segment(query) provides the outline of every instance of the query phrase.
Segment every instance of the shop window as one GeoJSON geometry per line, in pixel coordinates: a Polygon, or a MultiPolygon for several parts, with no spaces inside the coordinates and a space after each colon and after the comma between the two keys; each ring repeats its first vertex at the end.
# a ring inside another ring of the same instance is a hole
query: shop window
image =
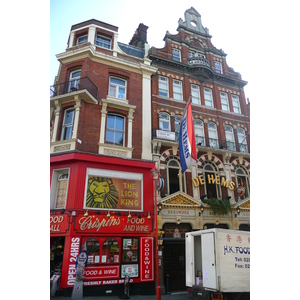
{"type": "Polygon", "coordinates": [[[123,248],[122,261],[123,263],[136,262],[138,261],[138,239],[136,238],[132,238],[126,239],[128,238],[124,239],[123,240],[123,248]]]}
{"type": "Polygon", "coordinates": [[[104,238],[99,239],[94,237],[84,239],[83,240],[82,250],[87,251],[88,255],[88,265],[99,264],[112,264],[120,262],[120,253],[119,248],[120,242],[120,238],[115,239],[113,238],[104,239],[104,238]]]}
{"type": "Polygon", "coordinates": [[[115,263],[119,263],[119,244],[115,239],[111,238],[109,239],[108,239],[103,243],[102,250],[101,263],[108,263],[106,264],[115,263]]]}

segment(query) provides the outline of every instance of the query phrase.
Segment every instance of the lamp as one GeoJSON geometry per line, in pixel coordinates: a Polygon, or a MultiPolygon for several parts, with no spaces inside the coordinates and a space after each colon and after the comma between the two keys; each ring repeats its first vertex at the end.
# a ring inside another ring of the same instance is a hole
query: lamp
{"type": "Polygon", "coordinates": [[[201,216],[202,213],[203,215],[204,207],[201,203],[200,208],[199,216],[201,216]]]}
{"type": "Polygon", "coordinates": [[[108,211],[108,212],[106,216],[108,217],[106,218],[110,218],[111,216],[109,210],[108,211]]]}
{"type": "Polygon", "coordinates": [[[141,214],[139,212],[138,219],[141,219],[141,214]]]}
{"type": "Polygon", "coordinates": [[[199,199],[204,200],[205,197],[206,199],[207,195],[208,194],[204,194],[199,197],[201,198],[199,199]]]}
{"type": "Polygon", "coordinates": [[[151,219],[150,212],[148,212],[148,214],[147,218],[150,219],[151,219]]]}
{"type": "Polygon", "coordinates": [[[84,217],[88,217],[88,210],[86,210],[85,214],[84,212],[84,217]]]}
{"type": "Polygon", "coordinates": [[[236,212],[235,217],[237,217],[240,213],[240,208],[238,205],[236,208],[236,212]]]}
{"type": "Polygon", "coordinates": [[[127,217],[129,220],[131,217],[130,210],[127,217]]]}

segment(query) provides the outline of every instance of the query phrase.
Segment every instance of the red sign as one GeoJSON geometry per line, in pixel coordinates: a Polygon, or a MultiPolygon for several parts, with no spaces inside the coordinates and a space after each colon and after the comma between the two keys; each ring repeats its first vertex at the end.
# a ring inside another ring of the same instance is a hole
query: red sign
{"type": "Polygon", "coordinates": [[[105,217],[107,216],[99,217],[94,215],[92,216],[84,217],[83,215],[79,215],[76,219],[75,229],[77,232],[94,233],[108,233],[106,232],[115,233],[129,233],[127,234],[136,233],[150,233],[152,230],[152,219],[144,218],[133,217],[128,219],[127,216],[113,216],[110,218],[105,217]]]}
{"type": "Polygon", "coordinates": [[[141,273],[140,277],[141,281],[153,281],[154,279],[154,269],[153,242],[153,238],[151,237],[141,237],[141,241],[140,250],[141,251],[140,256],[141,257],[140,262],[141,273]]]}
{"type": "Polygon", "coordinates": [[[59,215],[50,215],[50,233],[52,234],[66,233],[68,229],[68,215],[66,214],[63,214],[59,215]]]}
{"type": "Polygon", "coordinates": [[[120,274],[120,266],[118,265],[114,266],[110,266],[92,267],[86,267],[83,273],[83,275],[85,278],[85,280],[95,280],[105,278],[119,278],[120,274]]]}

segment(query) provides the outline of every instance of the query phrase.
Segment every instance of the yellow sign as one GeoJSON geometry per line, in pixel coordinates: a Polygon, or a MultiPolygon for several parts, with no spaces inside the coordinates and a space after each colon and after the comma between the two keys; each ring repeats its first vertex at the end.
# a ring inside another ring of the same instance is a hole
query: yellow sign
{"type": "MultiPolygon", "coordinates": [[[[235,184],[232,180],[229,184],[228,180],[223,177],[221,178],[221,182],[220,180],[220,176],[218,175],[210,175],[208,174],[207,176],[208,180],[208,184],[218,184],[227,188],[233,192],[235,184]]],[[[194,185],[194,187],[198,187],[200,185],[204,185],[205,183],[205,179],[204,181],[203,175],[199,175],[198,177],[192,178],[192,181],[194,185]]]]}

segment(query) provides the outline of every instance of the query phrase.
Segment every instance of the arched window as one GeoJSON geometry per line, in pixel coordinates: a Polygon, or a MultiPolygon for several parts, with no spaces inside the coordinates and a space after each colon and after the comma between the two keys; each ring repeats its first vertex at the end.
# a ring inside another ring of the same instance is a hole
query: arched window
{"type": "Polygon", "coordinates": [[[79,69],[80,70],[75,70],[70,73],[69,86],[69,92],[75,91],[79,89],[78,88],[80,82],[81,70],[79,69]]]}
{"type": "Polygon", "coordinates": [[[247,170],[242,166],[241,165],[237,165],[235,168],[236,186],[237,193],[238,197],[238,199],[243,199],[250,196],[250,177],[247,170]]]}
{"type": "Polygon", "coordinates": [[[219,172],[216,166],[210,161],[206,161],[203,167],[205,181],[204,190],[204,194],[206,194],[208,199],[213,199],[211,198],[217,199],[221,198],[221,193],[220,184],[217,184],[216,180],[216,176],[219,176],[219,172]]]}
{"type": "Polygon", "coordinates": [[[233,128],[231,126],[225,125],[224,127],[226,138],[226,148],[229,150],[234,151],[236,150],[235,143],[233,128]]]}
{"type": "Polygon", "coordinates": [[[208,128],[209,145],[209,147],[216,148],[218,148],[219,147],[218,142],[217,128],[216,124],[212,122],[208,122],[207,124],[208,128]]]}
{"type": "Polygon", "coordinates": [[[248,153],[248,149],[247,144],[245,132],[242,128],[237,128],[237,132],[239,147],[239,151],[242,152],[248,153]]]}
{"type": "Polygon", "coordinates": [[[194,122],[194,128],[196,140],[196,145],[201,146],[205,146],[205,142],[204,129],[203,121],[199,120],[200,119],[195,119],[194,122]]]}
{"type": "Polygon", "coordinates": [[[169,131],[171,130],[170,123],[170,115],[164,112],[160,112],[162,113],[159,113],[159,129],[162,130],[169,131]]]}
{"type": "Polygon", "coordinates": [[[166,190],[167,194],[172,194],[181,191],[185,192],[185,175],[180,172],[181,169],[179,160],[177,157],[171,156],[166,161],[167,168],[165,169],[167,170],[166,175],[167,176],[166,181],[167,182],[166,186],[166,190]]]}

